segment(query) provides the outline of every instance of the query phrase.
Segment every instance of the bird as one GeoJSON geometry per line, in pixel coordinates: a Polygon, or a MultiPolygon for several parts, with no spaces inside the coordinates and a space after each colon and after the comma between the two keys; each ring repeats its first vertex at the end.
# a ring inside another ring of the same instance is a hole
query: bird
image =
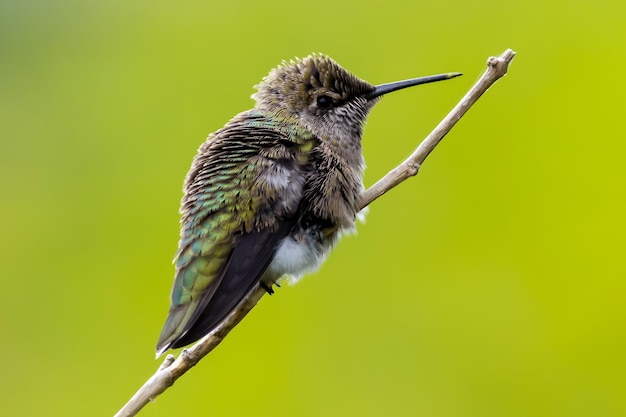
{"type": "Polygon", "coordinates": [[[218,327],[246,296],[260,286],[270,294],[285,280],[295,284],[302,275],[317,270],[343,233],[354,230],[360,210],[360,197],[364,189],[363,181],[364,161],[361,141],[364,125],[371,110],[383,95],[412,86],[454,78],[461,73],[448,73],[411,79],[375,86],[357,77],[325,54],[315,53],[304,58],[285,61],[268,73],[256,87],[254,107],[235,116],[222,128],[211,134],[198,150],[184,183],[184,194],[181,204],[181,234],[174,262],[176,271],[170,297],[171,305],[156,347],[158,356],[170,349],[183,347],[198,340],[218,327]]]}

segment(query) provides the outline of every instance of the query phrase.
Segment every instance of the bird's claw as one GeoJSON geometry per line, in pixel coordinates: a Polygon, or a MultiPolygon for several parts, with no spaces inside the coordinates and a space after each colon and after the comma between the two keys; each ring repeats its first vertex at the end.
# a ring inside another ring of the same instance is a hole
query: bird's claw
{"type": "Polygon", "coordinates": [[[261,282],[260,285],[266,292],[270,295],[274,294],[274,290],[272,288],[271,284],[267,285],[269,284],[265,282],[261,282]]]}

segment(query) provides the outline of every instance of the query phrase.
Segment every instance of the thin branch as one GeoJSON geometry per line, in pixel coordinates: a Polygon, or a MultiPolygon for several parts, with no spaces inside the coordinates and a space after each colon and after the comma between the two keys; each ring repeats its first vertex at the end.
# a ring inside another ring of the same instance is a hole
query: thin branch
{"type": "MultiPolygon", "coordinates": [[[[178,358],[168,354],[161,366],[122,408],[114,417],[128,417],[135,416],[146,404],[154,399],[172,385],[180,377],[214,349],[257,303],[267,291],[257,285],[228,317],[216,329],[189,348],[182,351],[178,358]]],[[[413,154],[370,188],[363,193],[361,207],[366,207],[376,199],[408,178],[417,174],[423,162],[431,152],[456,123],[480,97],[485,91],[507,72],[509,64],[516,54],[511,49],[507,49],[500,57],[490,57],[487,62],[488,69],[463,98],[425,139],[420,144],[413,154]]]]}
{"type": "Polygon", "coordinates": [[[362,194],[361,209],[366,207],[379,197],[410,177],[417,175],[422,164],[426,158],[458,121],[481,96],[493,84],[507,73],[508,66],[516,54],[509,48],[499,57],[490,57],[487,62],[487,70],[462,99],[427,137],[423,140],[415,151],[407,159],[362,194]]]}
{"type": "Polygon", "coordinates": [[[135,416],[148,402],[153,400],[173,384],[177,379],[194,366],[205,356],[221,343],[226,336],[247,314],[258,302],[267,291],[257,285],[227,318],[214,330],[188,349],[184,349],[177,359],[171,354],[166,356],[165,360],[159,368],[133,396],[114,417],[126,417],[135,416]]]}

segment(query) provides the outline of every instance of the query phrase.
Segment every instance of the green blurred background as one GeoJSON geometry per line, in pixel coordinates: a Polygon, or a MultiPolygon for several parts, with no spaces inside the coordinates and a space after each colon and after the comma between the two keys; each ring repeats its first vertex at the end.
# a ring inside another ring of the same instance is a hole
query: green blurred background
{"type": "Polygon", "coordinates": [[[178,209],[183,178],[200,143],[236,113],[251,107],[252,86],[282,60],[320,50],[373,84],[446,71],[464,71],[465,77],[400,92],[387,97],[372,113],[363,139],[369,185],[409,154],[482,73],[486,58],[510,47],[518,52],[509,73],[481,99],[430,157],[419,175],[374,203],[358,235],[345,238],[318,274],[263,300],[220,346],[139,415],[151,416],[535,416],[626,416],[625,183],[624,74],[626,70],[625,4],[610,0],[558,2],[451,1],[267,2],[5,0],[0,3],[0,260],[2,265],[0,414],[4,416],[111,416],[155,370],[154,346],[166,314],[178,233],[178,209]]]}

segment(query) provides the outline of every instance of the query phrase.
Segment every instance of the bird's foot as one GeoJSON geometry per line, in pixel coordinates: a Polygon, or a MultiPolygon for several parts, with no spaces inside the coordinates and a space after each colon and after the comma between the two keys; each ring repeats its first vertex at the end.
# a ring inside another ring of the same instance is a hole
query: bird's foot
{"type": "Polygon", "coordinates": [[[272,285],[265,282],[261,281],[260,284],[261,287],[270,295],[274,294],[274,290],[272,289],[272,285]]]}

